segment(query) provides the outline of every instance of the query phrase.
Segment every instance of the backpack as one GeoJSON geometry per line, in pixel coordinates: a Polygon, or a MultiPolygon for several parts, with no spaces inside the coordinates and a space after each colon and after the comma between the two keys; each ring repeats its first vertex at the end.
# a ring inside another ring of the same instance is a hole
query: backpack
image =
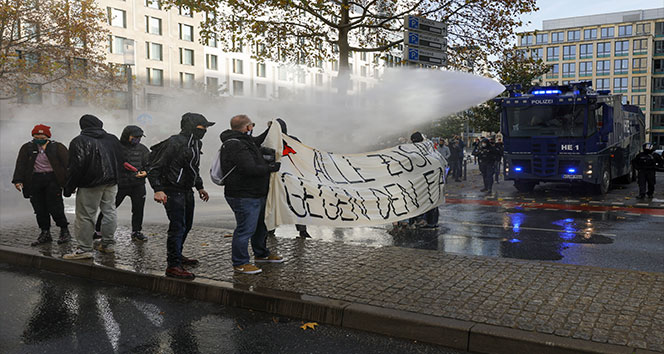
{"type": "MultiPolygon", "coordinates": [[[[233,168],[225,174],[223,173],[222,168],[222,150],[224,146],[223,143],[217,152],[214,159],[210,169],[210,176],[213,183],[217,185],[223,186],[226,178],[234,171],[237,166],[233,166],[233,168]]],[[[230,139],[226,141],[234,140],[239,141],[239,139],[230,139]]]]}

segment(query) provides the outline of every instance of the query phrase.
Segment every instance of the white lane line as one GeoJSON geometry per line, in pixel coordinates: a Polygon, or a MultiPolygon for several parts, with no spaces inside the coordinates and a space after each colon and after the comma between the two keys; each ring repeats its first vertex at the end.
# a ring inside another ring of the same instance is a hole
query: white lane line
{"type": "Polygon", "coordinates": [[[664,217],[664,215],[652,215],[650,216],[657,217],[664,217]]]}
{"type": "MultiPolygon", "coordinates": [[[[505,227],[504,225],[488,224],[464,222],[441,221],[442,224],[449,224],[471,226],[488,227],[508,229],[512,229],[512,226],[505,227]]],[[[583,231],[568,232],[567,230],[555,229],[541,228],[525,227],[522,226],[518,228],[521,230],[539,231],[548,232],[555,232],[559,233],[560,232],[580,234],[584,235],[587,232],[583,231]]],[[[599,233],[595,232],[592,234],[612,237],[616,237],[616,234],[604,233],[599,233]]]]}
{"type": "Polygon", "coordinates": [[[605,211],[590,211],[590,213],[601,214],[603,214],[607,212],[605,211]]]}
{"type": "Polygon", "coordinates": [[[626,215],[635,216],[639,216],[642,214],[634,213],[626,213],[626,215]]]}

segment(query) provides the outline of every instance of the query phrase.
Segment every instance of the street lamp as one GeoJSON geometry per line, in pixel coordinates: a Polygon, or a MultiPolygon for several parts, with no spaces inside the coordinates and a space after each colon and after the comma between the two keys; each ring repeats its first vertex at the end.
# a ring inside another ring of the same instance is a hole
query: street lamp
{"type": "Polygon", "coordinates": [[[125,73],[127,76],[127,94],[126,101],[128,112],[128,120],[129,124],[133,124],[133,77],[132,72],[131,65],[135,65],[135,61],[134,40],[130,39],[124,39],[123,43],[124,63],[125,69],[125,73]]]}

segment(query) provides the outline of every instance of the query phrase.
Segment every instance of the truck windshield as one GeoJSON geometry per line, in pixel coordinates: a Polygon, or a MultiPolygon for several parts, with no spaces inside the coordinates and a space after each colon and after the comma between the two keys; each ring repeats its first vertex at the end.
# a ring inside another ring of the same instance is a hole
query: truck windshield
{"type": "Polygon", "coordinates": [[[507,107],[506,111],[509,133],[511,137],[552,136],[579,137],[583,136],[583,132],[585,113],[585,105],[532,105],[534,106],[516,107],[507,107]]]}

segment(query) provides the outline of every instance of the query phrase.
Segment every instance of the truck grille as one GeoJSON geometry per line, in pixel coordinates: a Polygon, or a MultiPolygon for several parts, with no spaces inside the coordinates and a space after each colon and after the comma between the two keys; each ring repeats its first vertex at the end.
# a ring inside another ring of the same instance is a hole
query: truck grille
{"type": "Polygon", "coordinates": [[[556,159],[555,155],[553,156],[543,156],[533,156],[533,173],[538,176],[546,177],[555,175],[556,170],[556,159]]]}
{"type": "Polygon", "coordinates": [[[532,145],[532,150],[533,154],[556,154],[557,152],[557,144],[555,143],[551,143],[533,142],[532,145]]]}

